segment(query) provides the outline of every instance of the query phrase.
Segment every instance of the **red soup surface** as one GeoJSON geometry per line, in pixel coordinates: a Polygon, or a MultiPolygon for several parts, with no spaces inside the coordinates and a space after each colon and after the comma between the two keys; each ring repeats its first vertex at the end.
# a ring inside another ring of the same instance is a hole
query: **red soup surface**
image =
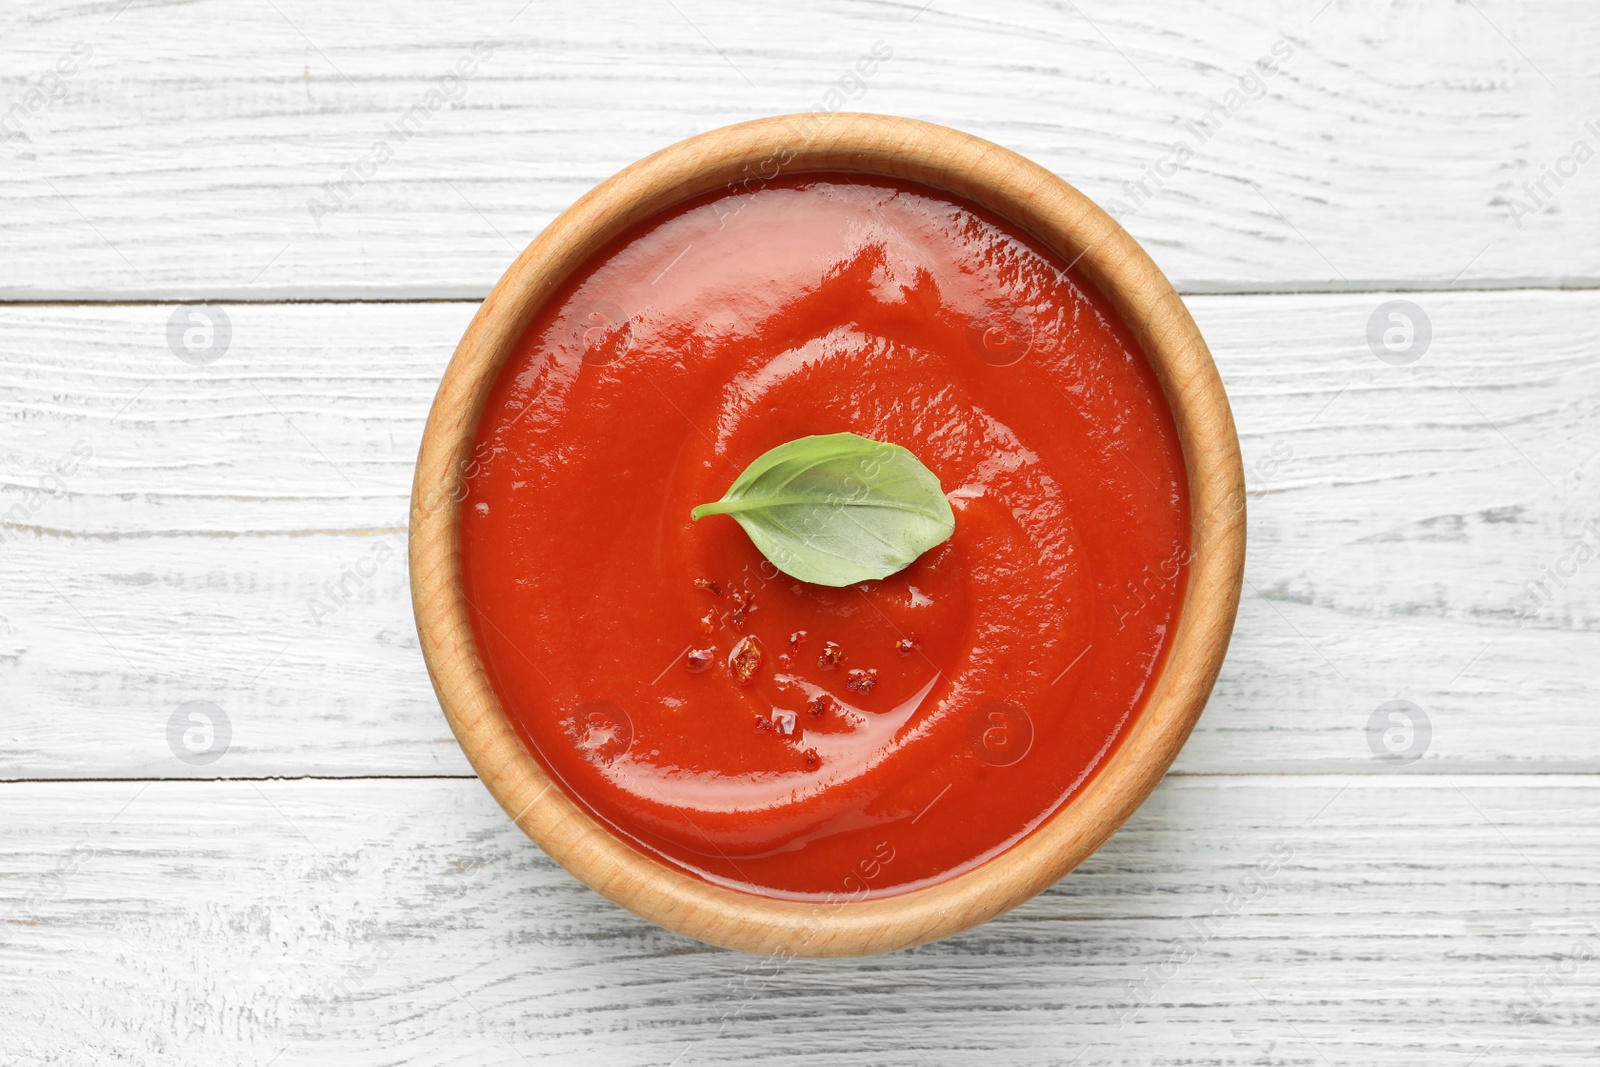
{"type": "Polygon", "coordinates": [[[1188,494],[1175,423],[1150,366],[1107,300],[1043,246],[994,214],[929,187],[863,176],[824,174],[773,181],[755,193],[701,197],[636,227],[584,267],[537,315],[497,380],[480,422],[461,518],[462,557],[475,637],[500,702],[535,757],[579,804],[652,856],[718,884],[790,900],[875,897],[939,882],[996,856],[1069,801],[1104,762],[1145,702],[1177,621],[1187,558],[1188,494]],[[718,499],[751,460],[790,439],[846,431],[905,446],[937,475],[955,510],[955,535],[891,578],[838,589],[804,584],[776,571],[729,516],[689,520],[694,505],[718,499]]]}

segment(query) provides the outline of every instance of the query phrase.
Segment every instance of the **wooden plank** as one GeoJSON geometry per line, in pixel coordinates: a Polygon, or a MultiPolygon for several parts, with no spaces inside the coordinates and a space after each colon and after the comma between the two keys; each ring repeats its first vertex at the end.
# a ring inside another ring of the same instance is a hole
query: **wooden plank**
{"type": "Polygon", "coordinates": [[[1595,307],[1592,297],[1546,292],[1415,295],[1433,329],[1431,347],[1410,366],[1393,366],[1376,359],[1365,338],[1369,320],[1392,296],[1233,298],[1189,301],[1219,360],[1241,431],[1251,509],[1247,586],[1233,647],[1204,723],[1179,766],[1218,771],[1247,764],[1356,771],[1372,758],[1365,727],[1373,710],[1393,698],[1414,701],[1431,717],[1434,743],[1419,768],[1592,768],[1600,749],[1586,722],[1600,678],[1600,649],[1595,645],[1600,569],[1582,560],[1600,552],[1600,504],[1592,488],[1600,474],[1598,327],[1566,318],[1567,308],[1595,307]],[[1536,730],[1514,708],[1549,714],[1536,730]]]}
{"type": "Polygon", "coordinates": [[[1109,846],[1054,888],[1000,920],[945,942],[869,960],[781,960],[711,950],[636,919],[574,882],[518,833],[475,780],[8,784],[0,787],[4,943],[0,948],[6,1062],[369,1063],[495,1064],[573,1062],[586,1053],[617,1064],[870,1064],[996,1063],[1589,1064],[1600,1032],[1600,930],[1594,925],[1600,846],[1593,776],[1170,778],[1109,846]]]}
{"type": "MultiPolygon", "coordinates": [[[[178,361],[166,347],[166,306],[0,309],[0,513],[6,598],[0,609],[0,711],[7,739],[0,777],[469,773],[434,702],[416,646],[401,550],[411,462],[436,379],[472,309],[469,304],[231,305],[232,350],[203,369],[178,361]],[[233,729],[227,755],[206,765],[181,762],[168,745],[168,719],[191,699],[221,706],[233,729]]],[[[1381,771],[1368,742],[1368,717],[1389,699],[1413,700],[1431,720],[1432,744],[1412,771],[1593,770],[1600,762],[1592,699],[1600,678],[1600,566],[1577,562],[1582,546],[1600,546],[1592,487],[1599,476],[1600,293],[1422,294],[1436,339],[1422,360],[1401,368],[1377,361],[1364,340],[1367,319],[1386,294],[1204,297],[1189,301],[1215,350],[1236,409],[1252,494],[1246,595],[1231,652],[1210,707],[1177,765],[1180,772],[1381,771]],[[1537,612],[1524,583],[1546,583],[1537,612]]]]}
{"type": "Polygon", "coordinates": [[[825,5],[741,5],[726,0],[562,5],[483,0],[453,8],[448,27],[424,4],[101,3],[68,8],[19,0],[0,19],[0,299],[481,296],[518,248],[591,185],[641,156],[696,132],[759,115],[845,108],[904,114],[966,129],[1033,157],[1114,209],[1185,291],[1597,284],[1595,173],[1575,142],[1600,149],[1600,76],[1589,59],[1600,46],[1600,10],[1580,0],[1525,7],[1503,0],[1382,12],[1354,2],[1056,4],[1053,0],[997,0],[975,9],[940,3],[835,0],[825,5]]]}
{"type": "Polygon", "coordinates": [[[168,348],[166,307],[11,309],[3,315],[5,443],[9,466],[0,513],[22,524],[6,528],[6,607],[0,610],[0,702],[11,724],[7,776],[194,773],[470,773],[432,698],[411,623],[404,558],[407,495],[416,446],[438,374],[472,311],[471,305],[245,306],[231,307],[232,351],[206,368],[181,363],[168,348]],[[225,761],[193,766],[175,758],[166,727],[178,707],[194,699],[212,702],[229,718],[233,733],[225,761]],[[22,486],[65,490],[35,497],[22,486]]]}

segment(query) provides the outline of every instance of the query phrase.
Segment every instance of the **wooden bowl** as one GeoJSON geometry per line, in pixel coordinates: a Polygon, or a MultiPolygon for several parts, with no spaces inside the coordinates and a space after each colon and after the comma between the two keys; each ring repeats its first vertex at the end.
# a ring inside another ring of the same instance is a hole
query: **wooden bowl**
{"type": "Polygon", "coordinates": [[[637,162],[595,188],[552,222],[508,269],[475,315],[443,377],[424,433],[415,475],[410,518],[411,585],[421,645],[439,700],[460,744],[490,792],[526,833],[567,870],[605,896],[655,923],[712,944],[782,957],[863,955],[925,943],[984,922],[1040,892],[1082,862],[1122,824],[1161,779],[1196,722],[1223,661],[1241,589],[1245,541],[1244,483],[1237,438],[1222,382],[1199,331],[1171,285],[1138,244],[1108,215],[1072,186],[1014,152],[952,129],[896,117],[839,114],[779,117],[739,124],[691,138],[637,162]],[[628,228],[686,199],[719,188],[755,190],[765,178],[810,171],[858,172],[914,180],[981,204],[1032,234],[1086,276],[1112,301],[1141,344],[1165,391],[1181,439],[1191,497],[1191,556],[1181,616],[1149,701],[1109,760],[1077,795],[1016,846],[967,873],[926,888],[884,898],[826,903],[783,901],[716,886],[662,864],[625,843],[556,788],[508,723],[479,656],[463,591],[458,513],[480,413],[491,385],[541,303],[598,249],[628,228]]]}

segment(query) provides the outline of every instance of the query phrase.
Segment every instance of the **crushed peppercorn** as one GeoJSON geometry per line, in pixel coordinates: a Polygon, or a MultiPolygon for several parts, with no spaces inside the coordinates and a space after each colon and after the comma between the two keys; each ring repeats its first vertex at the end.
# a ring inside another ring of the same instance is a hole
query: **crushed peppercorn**
{"type": "Polygon", "coordinates": [[[730,671],[735,681],[741,685],[750,685],[763,659],[763,652],[759,640],[753,636],[746,636],[738,642],[730,653],[728,662],[730,671]]]}
{"type": "Polygon", "coordinates": [[[755,610],[752,597],[742,591],[735,591],[732,595],[735,602],[735,606],[728,616],[730,620],[737,629],[744,630],[749,612],[755,610]]]}
{"type": "Polygon", "coordinates": [[[852,669],[848,674],[846,686],[854,691],[865,694],[871,692],[876,686],[878,679],[876,669],[852,669]]]}

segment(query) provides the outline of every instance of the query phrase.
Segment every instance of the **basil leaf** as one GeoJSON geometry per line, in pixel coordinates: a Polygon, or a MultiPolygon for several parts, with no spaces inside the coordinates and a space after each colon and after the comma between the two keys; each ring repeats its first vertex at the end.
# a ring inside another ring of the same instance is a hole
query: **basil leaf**
{"type": "Polygon", "coordinates": [[[728,514],[742,526],[758,549],[781,571],[802,581],[837,587],[888,576],[907,567],[924,552],[948,539],[954,531],[954,514],[936,476],[906,448],[848,433],[802,437],[766,452],[741,473],[720,501],[698,505],[690,518],[728,514]]]}

